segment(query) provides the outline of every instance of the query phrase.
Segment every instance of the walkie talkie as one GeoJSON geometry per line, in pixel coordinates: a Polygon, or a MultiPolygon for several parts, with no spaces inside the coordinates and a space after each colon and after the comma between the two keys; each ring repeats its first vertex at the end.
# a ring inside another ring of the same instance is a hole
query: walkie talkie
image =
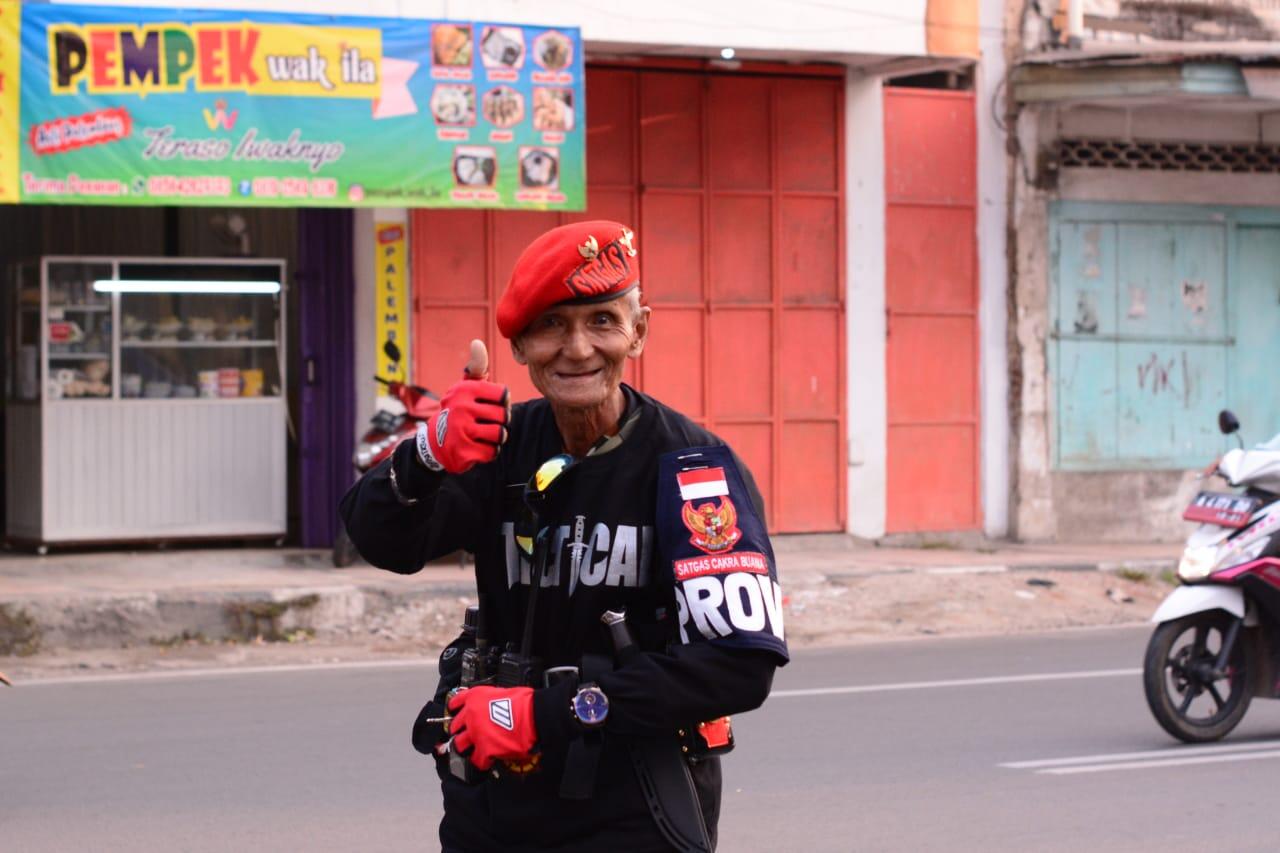
{"type": "MultiPolygon", "coordinates": [[[[480,604],[468,606],[464,615],[463,634],[474,637],[474,644],[462,653],[460,686],[449,692],[449,700],[460,690],[481,684],[491,683],[497,674],[501,653],[500,649],[491,645],[487,629],[487,610],[485,596],[480,596],[480,604]]],[[[484,775],[465,757],[450,749],[449,756],[449,767],[451,775],[468,784],[477,784],[484,775]]]]}
{"type": "MultiPolygon", "coordinates": [[[[468,608],[464,621],[464,633],[469,622],[475,625],[475,646],[463,653],[461,686],[450,692],[450,699],[460,690],[481,684],[503,687],[534,686],[539,684],[543,672],[541,660],[532,656],[534,620],[540,590],[549,562],[559,557],[552,553],[550,529],[540,530],[544,508],[554,492],[553,484],[563,485],[566,481],[563,476],[576,465],[576,460],[568,454],[559,454],[542,463],[525,486],[523,499],[532,517],[533,541],[519,543],[532,562],[526,616],[520,644],[508,643],[505,648],[492,647],[488,633],[486,597],[481,595],[478,608],[468,608]]],[[[449,764],[451,775],[469,784],[478,783],[484,775],[464,756],[450,749],[449,764]]]]}

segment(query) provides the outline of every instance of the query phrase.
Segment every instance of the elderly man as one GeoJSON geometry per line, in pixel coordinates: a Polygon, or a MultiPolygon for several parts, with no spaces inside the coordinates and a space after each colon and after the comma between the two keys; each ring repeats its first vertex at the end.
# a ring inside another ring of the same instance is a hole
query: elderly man
{"type": "Polygon", "coordinates": [[[484,639],[515,654],[525,637],[533,663],[519,668],[524,684],[498,677],[459,689],[459,661],[474,635],[466,633],[441,653],[441,684],[414,727],[414,746],[437,757],[445,810],[439,836],[444,850],[709,850],[714,847],[720,795],[719,753],[733,745],[723,717],[760,706],[770,689],[774,668],[788,661],[779,589],[760,496],[748,470],[721,440],[674,410],[622,383],[625,364],[644,350],[651,316],[639,297],[639,240],[618,222],[592,221],[558,227],[537,238],[519,257],[497,311],[498,326],[543,398],[510,407],[506,387],[487,381],[487,353],[476,340],[463,379],[446,391],[438,414],[351,489],[340,507],[352,540],[371,564],[402,573],[417,572],[427,561],[462,548],[474,553],[484,639]],[[552,499],[531,511],[525,498],[545,485],[560,470],[552,499]],[[549,469],[540,465],[558,454],[569,454],[549,469]]]}

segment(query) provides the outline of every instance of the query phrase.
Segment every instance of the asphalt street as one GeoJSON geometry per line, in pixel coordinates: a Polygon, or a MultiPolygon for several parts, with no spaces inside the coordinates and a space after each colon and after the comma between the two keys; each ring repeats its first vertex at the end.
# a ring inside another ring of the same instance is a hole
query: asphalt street
{"type": "MultiPolygon", "coordinates": [[[[799,653],[776,679],[774,695],[762,710],[736,719],[739,749],[726,759],[721,851],[970,850],[1274,850],[1276,830],[1267,816],[1280,754],[1280,702],[1256,701],[1238,732],[1216,747],[1181,747],[1160,731],[1143,704],[1139,670],[1146,630],[1112,629],[1013,637],[911,641],[799,653]]],[[[33,682],[0,693],[0,849],[25,851],[432,850],[440,808],[432,768],[408,746],[409,722],[434,678],[430,666],[385,664],[33,682]]]]}

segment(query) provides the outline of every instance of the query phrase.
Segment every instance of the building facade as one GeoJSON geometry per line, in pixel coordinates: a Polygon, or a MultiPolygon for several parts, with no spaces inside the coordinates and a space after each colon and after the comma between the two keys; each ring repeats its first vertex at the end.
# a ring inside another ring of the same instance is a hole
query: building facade
{"type": "MultiPolygon", "coordinates": [[[[291,537],[308,545],[326,545],[334,533],[332,506],[349,483],[351,447],[377,406],[383,263],[378,234],[400,225],[408,264],[409,361],[413,380],[440,391],[454,380],[473,336],[488,340],[497,378],[521,400],[534,392],[494,329],[493,308],[520,248],[547,227],[581,218],[615,218],[634,225],[645,255],[644,294],[655,310],[651,346],[627,378],[732,441],[757,475],[775,532],[846,532],[873,539],[953,533],[1002,536],[1009,528],[1010,456],[1007,329],[1005,83],[1005,4],[997,0],[916,0],[890,8],[875,0],[762,4],[656,2],[620,9],[567,0],[535,4],[498,0],[466,4],[336,0],[318,6],[298,0],[228,0],[199,6],[281,13],[468,19],[580,29],[586,62],[587,210],[574,213],[386,207],[336,211],[245,211],[230,235],[231,210],[138,208],[124,217],[107,208],[21,206],[4,214],[29,237],[21,251],[163,254],[271,252],[289,262],[289,336],[291,537]]],[[[176,7],[172,2],[119,2],[118,6],[176,7]]]]}
{"type": "Polygon", "coordinates": [[[1261,2],[1112,4],[1082,0],[1043,15],[1012,3],[1005,24],[1012,37],[1008,96],[1010,139],[1011,424],[1013,436],[1012,533],[1020,539],[1145,540],[1179,538],[1181,509],[1199,486],[1198,471],[1234,442],[1218,435],[1215,413],[1228,406],[1241,417],[1247,442],[1266,441],[1280,426],[1280,409],[1271,372],[1280,308],[1280,123],[1275,10],[1261,2]]]}

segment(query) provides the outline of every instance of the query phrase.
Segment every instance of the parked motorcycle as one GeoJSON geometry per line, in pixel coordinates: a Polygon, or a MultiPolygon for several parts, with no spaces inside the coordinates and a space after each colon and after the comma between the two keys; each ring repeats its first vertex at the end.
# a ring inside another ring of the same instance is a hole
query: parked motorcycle
{"type": "MultiPolygon", "coordinates": [[[[1179,586],[1164,600],[1151,619],[1158,625],[1149,642],[1144,661],[1144,685],[1147,702],[1158,723],[1170,734],[1186,743],[1220,740],[1237,726],[1254,697],[1280,698],[1280,440],[1280,435],[1246,452],[1242,442],[1208,467],[1203,476],[1221,476],[1236,492],[1200,491],[1184,512],[1183,519],[1199,523],[1188,539],[1178,567],[1179,586]]],[[[1218,417],[1220,430],[1226,435],[1238,433],[1240,425],[1235,415],[1225,409],[1218,417]]]]}
{"type": "MultiPolygon", "coordinates": [[[[403,405],[403,413],[380,408],[371,419],[371,424],[358,443],[352,459],[358,477],[389,457],[401,441],[414,436],[419,422],[424,422],[439,409],[439,398],[424,387],[394,381],[375,376],[375,380],[386,386],[388,396],[397,400],[403,405]]],[[[333,546],[332,557],[333,565],[340,568],[350,566],[359,556],[344,526],[340,522],[333,546]]],[[[384,346],[384,352],[394,362],[399,362],[401,355],[397,346],[389,340],[384,346]]]]}

